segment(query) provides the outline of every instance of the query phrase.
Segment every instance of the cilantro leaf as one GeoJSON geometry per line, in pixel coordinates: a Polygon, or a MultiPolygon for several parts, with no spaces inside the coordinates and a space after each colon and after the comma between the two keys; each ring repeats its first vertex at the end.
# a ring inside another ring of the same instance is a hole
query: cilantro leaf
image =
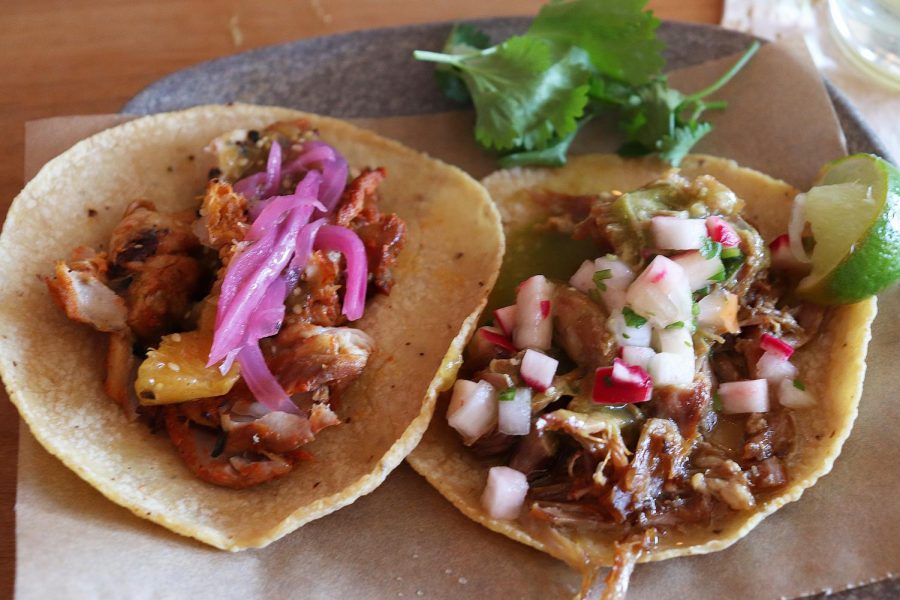
{"type": "Polygon", "coordinates": [[[806,391],[806,387],[804,383],[798,379],[794,379],[792,383],[795,388],[801,391],[806,391]]]}
{"type": "Polygon", "coordinates": [[[677,321],[670,324],[665,327],[666,330],[672,330],[684,328],[685,325],[683,321],[677,321]]]}
{"type": "Polygon", "coordinates": [[[510,401],[514,400],[516,392],[516,387],[509,387],[502,391],[498,395],[498,401],[510,401]]]}
{"type": "Polygon", "coordinates": [[[713,241],[710,237],[702,237],[701,246],[699,250],[700,255],[705,259],[709,260],[717,257],[721,254],[722,247],[721,243],[713,241]]]}
{"type": "Polygon", "coordinates": [[[641,327],[647,323],[647,319],[633,311],[630,307],[624,307],[622,311],[625,322],[628,327],[637,328],[641,327]]]}
{"type": "MultiPolygon", "coordinates": [[[[443,53],[448,54],[464,55],[474,53],[490,46],[490,40],[487,34],[469,24],[455,24],[451,31],[443,49],[443,53]]],[[[435,75],[439,86],[445,96],[454,101],[463,104],[469,103],[471,99],[468,89],[455,68],[445,64],[438,64],[435,69],[435,75]]]]}
{"type": "Polygon", "coordinates": [[[586,51],[593,65],[599,73],[633,85],[644,83],[659,72],[664,64],[662,50],[664,45],[655,35],[660,22],[651,12],[643,10],[646,0],[619,0],[602,2],[595,0],[571,0],[561,2],[557,1],[544,5],[528,30],[528,34],[566,45],[580,47],[586,51]]]}
{"type": "Polygon", "coordinates": [[[723,403],[721,397],[717,391],[713,395],[713,408],[715,412],[722,412],[724,407],[723,408],[723,403]]]}
{"type": "Polygon", "coordinates": [[[563,138],[574,131],[588,101],[588,85],[591,69],[588,58],[584,51],[574,47],[563,50],[544,39],[527,36],[514,36],[498,46],[465,55],[444,54],[421,51],[414,52],[415,58],[451,65],[457,68],[470,93],[477,112],[475,138],[482,146],[498,150],[542,148],[555,137],[563,138]]]}
{"type": "Polygon", "coordinates": [[[577,122],[576,129],[566,136],[550,142],[548,146],[542,149],[514,152],[500,157],[499,164],[502,168],[533,165],[552,167],[566,165],[568,151],[572,143],[584,125],[593,119],[593,114],[589,113],[577,122]]]}
{"type": "Polygon", "coordinates": [[[603,281],[612,277],[611,269],[605,269],[603,270],[597,271],[593,274],[592,279],[594,283],[598,290],[603,291],[607,290],[606,284],[603,281]]]}

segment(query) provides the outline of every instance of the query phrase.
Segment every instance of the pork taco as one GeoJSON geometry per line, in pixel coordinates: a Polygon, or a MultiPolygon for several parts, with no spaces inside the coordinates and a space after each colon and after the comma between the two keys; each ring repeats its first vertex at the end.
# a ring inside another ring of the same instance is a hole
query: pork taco
{"type": "Polygon", "coordinates": [[[259,547],[372,491],[418,442],[433,412],[437,390],[450,378],[499,269],[504,244],[498,214],[484,189],[461,171],[345,122],[280,108],[236,105],[202,107],[138,119],[89,137],[46,165],[13,202],[0,241],[0,271],[7,283],[0,294],[0,370],[13,403],[43,446],[111,500],[176,532],[227,550],[259,547]]]}
{"type": "Polygon", "coordinates": [[[606,598],[623,594],[634,563],[722,550],[748,533],[763,518],[800,495],[830,470],[857,414],[875,299],[829,308],[796,300],[794,291],[806,267],[784,246],[795,188],[721,158],[691,156],[675,171],[654,160],[591,155],[578,157],[559,170],[517,169],[497,172],[483,180],[502,214],[507,240],[506,258],[492,299],[493,323],[480,328],[468,345],[458,379],[409,462],[466,515],[490,529],[555,556],[586,574],[586,588],[600,566],[611,566],[606,598]]]}

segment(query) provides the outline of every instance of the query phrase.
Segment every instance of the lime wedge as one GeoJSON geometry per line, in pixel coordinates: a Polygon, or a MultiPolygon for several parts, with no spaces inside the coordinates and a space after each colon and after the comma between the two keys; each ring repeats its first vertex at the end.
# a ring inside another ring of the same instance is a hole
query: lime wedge
{"type": "Polygon", "coordinates": [[[806,194],[806,214],[816,243],[812,253],[812,272],[798,285],[797,294],[802,298],[823,304],[842,304],[856,302],[876,294],[900,278],[900,171],[889,163],[873,155],[858,154],[829,163],[822,171],[819,184],[806,194]]]}

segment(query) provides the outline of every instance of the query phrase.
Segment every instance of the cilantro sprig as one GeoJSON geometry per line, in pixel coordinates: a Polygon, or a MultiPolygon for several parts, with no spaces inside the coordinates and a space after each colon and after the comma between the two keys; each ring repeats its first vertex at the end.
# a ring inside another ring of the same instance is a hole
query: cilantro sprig
{"type": "Polygon", "coordinates": [[[492,47],[487,35],[471,25],[455,25],[441,53],[415,50],[414,58],[437,63],[436,76],[444,95],[457,102],[473,102],[476,112],[475,138],[482,146],[499,154],[501,166],[537,165],[554,166],[565,164],[570,146],[585,124],[600,114],[615,113],[627,140],[620,150],[622,155],[656,154],[676,167],[692,147],[713,128],[700,118],[706,110],[724,108],[725,103],[707,100],[742,68],[759,47],[755,42],[740,60],[713,85],[689,96],[669,87],[664,74],[663,44],[656,34],[660,21],[644,8],[646,0],[553,0],[542,8],[524,35],[514,36],[492,47]]]}

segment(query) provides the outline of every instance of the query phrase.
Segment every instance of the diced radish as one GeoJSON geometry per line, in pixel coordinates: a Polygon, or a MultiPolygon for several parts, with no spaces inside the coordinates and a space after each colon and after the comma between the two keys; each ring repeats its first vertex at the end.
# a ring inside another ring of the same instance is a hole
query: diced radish
{"type": "Polygon", "coordinates": [[[503,434],[514,435],[527,435],[530,429],[531,421],[531,405],[532,392],[530,388],[517,388],[512,400],[499,400],[498,405],[498,431],[503,434]]]}
{"type": "Polygon", "coordinates": [[[731,414],[761,412],[769,412],[768,384],[765,379],[750,380],[722,383],[717,390],[721,399],[724,413],[731,414]]]}
{"type": "Polygon", "coordinates": [[[718,289],[701,299],[698,303],[698,324],[710,328],[717,333],[739,333],[740,329],[737,321],[738,299],[736,295],[724,290],[718,289]]]}
{"type": "Polygon", "coordinates": [[[789,236],[786,233],[774,239],[769,245],[771,260],[771,266],[776,270],[798,273],[804,273],[809,271],[811,267],[809,263],[804,263],[796,259],[790,248],[789,236]]]}
{"type": "Polygon", "coordinates": [[[517,350],[511,341],[497,328],[486,326],[479,328],[477,333],[484,339],[496,346],[505,350],[515,353],[517,350]]]}
{"type": "Polygon", "coordinates": [[[740,238],[735,230],[726,220],[719,216],[714,215],[706,218],[706,226],[709,237],[714,241],[721,243],[724,247],[737,247],[740,243],[740,238]]]}
{"type": "Polygon", "coordinates": [[[536,275],[526,280],[519,286],[516,303],[516,325],[513,337],[514,346],[521,349],[530,348],[545,350],[550,348],[552,336],[552,321],[546,309],[553,293],[553,286],[543,275],[536,275]]]}
{"type": "Polygon", "coordinates": [[[762,333],[760,340],[760,348],[766,352],[769,352],[785,360],[790,359],[794,352],[794,348],[790,344],[768,333],[762,333]]]}
{"type": "Polygon", "coordinates": [[[608,255],[594,260],[595,272],[609,271],[610,276],[602,281],[606,289],[599,292],[604,304],[609,312],[621,309],[625,304],[625,297],[628,287],[635,278],[635,274],[630,267],[614,255],[608,255]]]}
{"type": "Polygon", "coordinates": [[[571,286],[584,293],[588,293],[592,290],[597,289],[592,277],[596,271],[593,261],[585,260],[568,281],[571,286]]]}
{"type": "Polygon", "coordinates": [[[677,321],[690,322],[692,318],[692,299],[690,286],[683,268],[672,260],[660,255],[651,262],[629,287],[626,296],[627,303],[635,312],[645,317],[655,326],[662,327],[677,321]]]}
{"type": "Polygon", "coordinates": [[[543,392],[551,385],[558,366],[558,360],[552,358],[536,350],[528,349],[523,356],[520,371],[523,380],[534,389],[539,392],[543,392]]]}
{"type": "Polygon", "coordinates": [[[657,248],[676,250],[688,250],[701,248],[703,239],[707,237],[707,229],[705,219],[690,219],[671,216],[656,216],[651,219],[651,229],[657,248]]]}
{"type": "Polygon", "coordinates": [[[470,444],[492,429],[497,418],[497,401],[494,389],[489,383],[482,381],[477,383],[461,379],[456,381],[447,414],[448,424],[459,432],[463,437],[466,444],[470,444]]]}
{"type": "Polygon", "coordinates": [[[622,360],[629,365],[638,366],[646,370],[648,369],[649,361],[656,353],[653,349],[648,347],[628,346],[621,347],[622,360]]]}
{"type": "Polygon", "coordinates": [[[652,394],[652,381],[646,371],[641,367],[627,364],[622,360],[617,358],[613,361],[613,366],[596,369],[592,398],[594,402],[604,404],[615,404],[638,403],[648,401],[652,394]]]}
{"type": "Polygon", "coordinates": [[[710,278],[714,276],[724,269],[724,265],[718,256],[711,259],[706,259],[698,251],[691,251],[673,257],[673,261],[680,265],[684,270],[687,277],[691,291],[695,291],[704,288],[710,284],[710,278]]]}
{"type": "Polygon", "coordinates": [[[689,327],[689,325],[685,324],[679,328],[665,329],[657,330],[657,334],[659,342],[659,348],[660,352],[684,355],[693,360],[694,356],[693,342],[689,327]]]}
{"type": "Polygon", "coordinates": [[[517,518],[523,506],[528,490],[528,484],[526,475],[520,472],[505,466],[499,466],[490,468],[486,485],[482,497],[482,505],[491,518],[501,520],[512,520],[517,518]]]}
{"type": "Polygon", "coordinates": [[[759,378],[765,379],[774,386],[779,384],[782,380],[787,379],[792,380],[797,377],[798,372],[797,368],[786,359],[781,356],[770,351],[765,351],[757,362],[755,368],[755,375],[759,378]]]}
{"type": "Polygon", "coordinates": [[[614,336],[618,345],[622,347],[629,346],[636,346],[649,347],[651,344],[652,330],[648,321],[639,327],[632,327],[628,325],[621,310],[615,310],[608,320],[607,325],[608,329],[614,336]]]}
{"type": "Polygon", "coordinates": [[[502,331],[505,336],[512,338],[516,321],[516,306],[514,305],[505,307],[494,310],[494,319],[495,323],[502,331]]]}
{"type": "Polygon", "coordinates": [[[800,409],[815,406],[816,402],[814,397],[811,393],[804,389],[800,389],[795,381],[790,379],[786,379],[781,381],[778,387],[778,397],[779,403],[783,406],[794,409],[800,409]]]}
{"type": "Polygon", "coordinates": [[[693,357],[685,354],[663,353],[657,353],[650,359],[647,370],[655,386],[662,386],[669,385],[686,388],[691,387],[693,383],[695,362],[693,357]]]}

